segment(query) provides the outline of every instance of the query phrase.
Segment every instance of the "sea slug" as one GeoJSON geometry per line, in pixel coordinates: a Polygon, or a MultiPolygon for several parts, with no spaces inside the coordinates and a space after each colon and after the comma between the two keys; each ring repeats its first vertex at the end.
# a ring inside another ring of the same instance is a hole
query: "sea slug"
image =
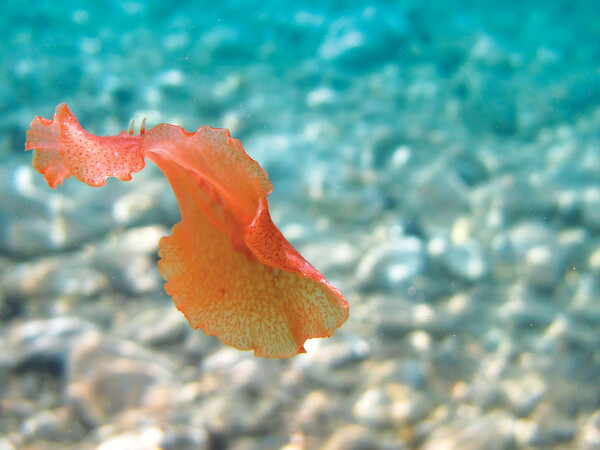
{"type": "Polygon", "coordinates": [[[284,358],[303,352],[306,339],[331,336],[348,318],[349,308],[345,297],[295,250],[271,220],[267,202],[272,186],[265,171],[244,152],[239,140],[231,138],[228,130],[204,126],[192,133],[174,125],[160,124],[135,136],[132,129],[114,136],[100,137],[86,132],[65,104],[60,104],[52,120],[35,117],[27,133],[26,150],[33,150],[33,165],[54,189],[71,175],[90,186],[103,186],[108,176],[130,181],[132,173],[143,169],[147,157],[163,171],[174,191],[180,207],[181,221],[173,227],[171,236],[161,238],[159,245],[159,271],[166,281],[165,289],[193,328],[198,328],[241,350],[253,350],[256,356],[284,358]]]}

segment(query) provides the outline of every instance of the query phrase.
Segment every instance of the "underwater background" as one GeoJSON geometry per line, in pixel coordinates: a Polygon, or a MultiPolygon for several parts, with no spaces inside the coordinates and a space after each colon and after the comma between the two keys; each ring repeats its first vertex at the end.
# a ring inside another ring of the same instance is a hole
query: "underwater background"
{"type": "Polygon", "coordinates": [[[148,2],[136,1],[42,1],[28,3],[4,1],[0,13],[0,450],[19,449],[413,449],[511,449],[515,448],[600,449],[600,4],[592,1],[297,1],[148,2]],[[331,338],[307,342],[307,354],[284,360],[257,359],[190,328],[165,292],[157,268],[157,243],[179,219],[179,210],[166,180],[154,166],[135,175],[129,184],[110,179],[101,191],[70,179],[54,191],[31,167],[31,153],[24,153],[25,132],[35,115],[50,118],[60,102],[66,102],[88,132],[113,135],[146,116],[149,127],[167,121],[192,131],[203,125],[226,128],[267,171],[275,189],[269,199],[273,219],[296,248],[348,298],[351,318],[331,338]]]}

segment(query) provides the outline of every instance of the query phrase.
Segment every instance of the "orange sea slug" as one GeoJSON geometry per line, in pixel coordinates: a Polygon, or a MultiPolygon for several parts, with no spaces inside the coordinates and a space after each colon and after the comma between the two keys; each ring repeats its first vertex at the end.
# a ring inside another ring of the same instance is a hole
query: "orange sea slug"
{"type": "Polygon", "coordinates": [[[271,220],[266,198],[273,189],[265,171],[245,153],[239,141],[230,137],[228,130],[202,127],[193,133],[169,124],[160,124],[136,136],[123,131],[117,136],[99,137],[85,132],[65,103],[57,106],[53,120],[35,117],[27,133],[26,150],[34,150],[33,164],[53,189],[71,175],[90,186],[103,186],[108,176],[130,181],[131,173],[143,169],[147,157],[166,174],[180,205],[181,221],[173,227],[171,236],[163,237],[159,243],[159,271],[166,281],[165,289],[194,328],[198,328],[241,350],[254,350],[256,356],[283,358],[304,352],[305,339],[330,336],[348,318],[348,303],[340,292],[335,288],[291,246],[271,220]]]}

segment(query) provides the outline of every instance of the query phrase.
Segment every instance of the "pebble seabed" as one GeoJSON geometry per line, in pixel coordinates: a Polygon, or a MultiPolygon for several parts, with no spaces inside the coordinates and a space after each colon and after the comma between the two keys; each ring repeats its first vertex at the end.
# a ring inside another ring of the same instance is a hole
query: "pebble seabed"
{"type": "Polygon", "coordinates": [[[600,66],[598,12],[594,2],[550,3],[532,1],[471,5],[403,2],[403,6],[298,2],[286,10],[268,2],[228,2],[201,10],[128,2],[92,3],[67,11],[42,0],[28,9],[3,3],[0,58],[0,449],[303,449],[425,449],[600,448],[600,66]],[[49,189],[22,152],[26,127],[36,114],[49,117],[61,101],[66,101],[85,127],[96,134],[116,134],[133,119],[181,124],[190,131],[202,125],[228,128],[268,172],[276,190],[270,200],[274,220],[290,240],[351,302],[351,318],[332,338],[307,342],[307,354],[283,361],[254,358],[191,329],[163,291],[156,264],[158,239],[178,220],[178,210],[164,178],[151,166],[126,183],[111,181],[100,191],[70,180],[56,191],[49,189]]]}

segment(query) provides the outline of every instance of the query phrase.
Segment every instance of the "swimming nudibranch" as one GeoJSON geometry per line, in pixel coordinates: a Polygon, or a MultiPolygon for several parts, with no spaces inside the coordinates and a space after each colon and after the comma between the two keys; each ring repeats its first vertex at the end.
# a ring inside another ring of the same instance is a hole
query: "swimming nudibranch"
{"type": "Polygon", "coordinates": [[[175,125],[160,124],[135,136],[124,131],[115,136],[99,137],[86,132],[65,104],[60,104],[52,120],[35,117],[27,133],[26,150],[33,150],[33,165],[54,189],[71,175],[90,186],[103,186],[108,176],[130,181],[132,173],[143,169],[147,157],[164,172],[174,191],[180,207],[181,221],[173,227],[171,236],[161,238],[159,245],[159,271],[166,281],[165,289],[193,328],[198,328],[241,350],[253,350],[256,356],[284,358],[303,352],[306,339],[331,336],[348,318],[349,308],[345,297],[294,249],[271,220],[266,198],[273,189],[265,171],[244,152],[239,140],[231,138],[228,130],[203,126],[192,134],[175,125]]]}

